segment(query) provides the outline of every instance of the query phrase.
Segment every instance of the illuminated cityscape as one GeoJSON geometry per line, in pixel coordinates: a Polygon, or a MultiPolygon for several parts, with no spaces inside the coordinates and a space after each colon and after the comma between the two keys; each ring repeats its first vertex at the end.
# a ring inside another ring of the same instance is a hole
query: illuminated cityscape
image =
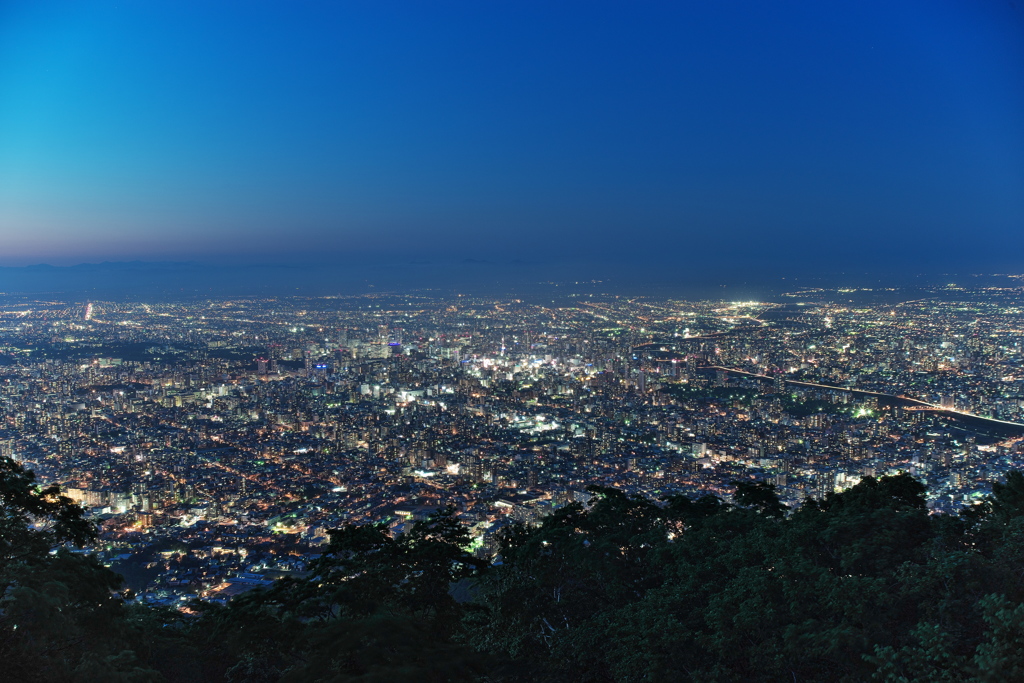
{"type": "Polygon", "coordinates": [[[803,2],[372,2],[3,0],[0,4],[0,683],[912,683],[1024,682],[1024,30],[1024,5],[1017,1],[803,2]]]}
{"type": "Polygon", "coordinates": [[[426,293],[194,301],[187,303],[69,303],[8,297],[2,313],[2,449],[92,512],[103,524],[96,550],[147,601],[171,605],[195,597],[219,601],[287,575],[302,575],[332,529],[345,523],[385,522],[396,535],[440,506],[451,504],[472,531],[474,553],[491,559],[499,531],[513,521],[534,522],[568,502],[588,500],[587,485],[602,485],[656,499],[675,494],[730,496],[735,480],[772,482],[787,505],[851,487],[863,477],[907,472],[928,484],[930,510],[950,513],[981,499],[1007,470],[1024,466],[1024,316],[1017,279],[1001,287],[942,285],[904,301],[899,290],[799,290],[762,302],[691,301],[599,294],[600,285],[558,287],[553,299],[484,298],[426,293]]]}

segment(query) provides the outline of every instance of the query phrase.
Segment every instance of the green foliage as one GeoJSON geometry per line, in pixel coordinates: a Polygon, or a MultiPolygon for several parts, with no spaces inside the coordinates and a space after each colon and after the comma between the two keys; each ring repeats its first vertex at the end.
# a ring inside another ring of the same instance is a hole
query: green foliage
{"type": "Polygon", "coordinates": [[[1024,680],[1024,604],[1013,605],[1002,596],[990,595],[980,602],[984,620],[988,628],[987,638],[978,646],[973,661],[978,679],[989,683],[1009,683],[1024,680]]]}
{"type": "Polygon", "coordinates": [[[997,482],[993,484],[993,494],[990,500],[991,511],[998,520],[1005,522],[1011,519],[1024,515],[1024,474],[1014,470],[1007,475],[1006,482],[1002,484],[997,482]]]}
{"type": "Polygon", "coordinates": [[[409,613],[447,622],[456,605],[449,593],[449,584],[474,575],[487,564],[466,550],[471,540],[468,531],[455,517],[455,509],[441,508],[427,519],[415,523],[409,531],[394,538],[388,535],[384,525],[346,526],[330,532],[330,542],[323,558],[315,565],[313,581],[334,587],[333,599],[340,605],[358,614],[370,614],[382,605],[398,607],[409,613]]]}
{"type": "Polygon", "coordinates": [[[941,631],[937,626],[929,624],[921,624],[910,633],[914,642],[897,650],[890,646],[886,647],[876,646],[873,656],[864,655],[866,659],[878,667],[872,679],[889,683],[907,683],[911,681],[932,681],[936,683],[959,683],[970,679],[966,673],[967,661],[965,657],[952,654],[951,639],[949,635],[941,631]]]}
{"type": "Polygon", "coordinates": [[[791,394],[783,394],[781,397],[782,408],[791,415],[798,418],[807,417],[814,414],[825,414],[836,415],[849,412],[849,408],[847,406],[820,399],[807,399],[803,400],[791,394]]]}
{"type": "Polygon", "coordinates": [[[0,564],[5,587],[0,615],[0,650],[7,676],[26,681],[230,681],[234,683],[420,681],[643,683],[678,681],[768,681],[1009,682],[1024,679],[1024,476],[1014,473],[985,501],[958,516],[928,514],[922,485],[908,475],[863,479],[857,486],[789,510],[767,483],[736,482],[733,498],[672,496],[658,502],[605,487],[590,487],[590,504],[568,504],[532,527],[512,523],[500,536],[500,560],[490,567],[467,551],[469,532],[446,507],[394,537],[384,525],[347,525],[330,532],[330,544],[307,578],[279,580],[271,589],[246,593],[225,607],[197,602],[194,616],[123,603],[118,596],[119,578],[86,556],[51,546],[87,540],[90,528],[79,510],[55,491],[37,489],[30,474],[6,462],[0,469],[0,494],[4,504],[0,564]]]}
{"type": "Polygon", "coordinates": [[[736,486],[735,499],[739,505],[756,509],[762,514],[770,517],[779,518],[783,517],[788,509],[780,500],[773,485],[762,482],[731,482],[736,486]]]}
{"type": "Polygon", "coordinates": [[[865,479],[857,486],[788,512],[768,484],[738,482],[733,506],[711,496],[696,500],[673,496],[660,506],[624,496],[602,493],[588,509],[577,505],[559,511],[536,529],[516,528],[509,533],[505,561],[482,578],[478,612],[467,618],[466,639],[479,648],[531,663],[522,679],[562,681],[723,681],[1014,680],[1014,646],[1020,646],[1019,581],[1024,545],[1016,540],[1020,529],[993,513],[972,521],[927,515],[923,486],[907,475],[865,479]],[[1019,597],[998,607],[985,594],[1008,591],[1019,597]]]}
{"type": "Polygon", "coordinates": [[[743,403],[748,403],[759,396],[760,392],[755,388],[732,387],[698,387],[693,385],[677,384],[671,384],[661,388],[664,392],[668,393],[678,400],[727,401],[739,401],[743,403]]]}
{"type": "Polygon", "coordinates": [[[449,593],[453,583],[475,576],[486,564],[465,550],[471,540],[466,528],[457,521],[453,508],[445,508],[414,524],[408,532],[392,538],[384,524],[349,525],[330,531],[330,543],[308,578],[278,581],[271,589],[243,594],[226,608],[196,604],[204,615],[192,628],[193,639],[205,645],[204,659],[210,679],[255,683],[262,681],[472,681],[489,659],[454,641],[452,636],[461,623],[462,609],[449,593]]]}
{"type": "Polygon", "coordinates": [[[122,681],[132,683],[168,680],[141,658],[137,652],[158,653],[161,637],[148,637],[144,619],[137,618],[141,613],[126,608],[118,591],[122,579],[88,555],[71,552],[65,545],[83,545],[95,536],[94,526],[83,516],[83,511],[54,486],[39,488],[33,474],[10,459],[0,459],[0,656],[8,680],[29,681],[122,681]]]}

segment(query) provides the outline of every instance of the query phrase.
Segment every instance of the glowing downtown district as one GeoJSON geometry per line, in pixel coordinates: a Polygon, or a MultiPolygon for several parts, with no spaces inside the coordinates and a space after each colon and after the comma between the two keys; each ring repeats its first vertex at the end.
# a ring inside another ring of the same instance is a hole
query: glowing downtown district
{"type": "Polygon", "coordinates": [[[951,285],[905,295],[897,290],[808,290],[791,292],[765,302],[687,301],[599,294],[596,288],[558,287],[557,295],[499,299],[430,293],[158,303],[67,302],[5,297],[0,315],[0,450],[56,484],[103,522],[98,551],[147,602],[176,603],[197,596],[217,601],[305,569],[332,528],[344,522],[387,522],[396,534],[444,503],[456,505],[460,519],[472,525],[476,553],[490,557],[496,532],[513,520],[532,522],[570,501],[585,501],[592,483],[656,498],[675,493],[709,493],[729,498],[734,480],[768,481],[788,504],[849,487],[865,475],[908,472],[928,484],[930,508],[947,513],[980,498],[1008,469],[1024,467],[1024,320],[1019,287],[973,288],[951,285]]]}

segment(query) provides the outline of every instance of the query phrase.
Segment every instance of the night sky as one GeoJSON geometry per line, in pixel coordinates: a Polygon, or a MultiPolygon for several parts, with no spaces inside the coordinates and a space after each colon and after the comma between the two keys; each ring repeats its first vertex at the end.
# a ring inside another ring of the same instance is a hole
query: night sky
{"type": "Polygon", "coordinates": [[[843,268],[1024,271],[1024,3],[1001,0],[695,2],[421,1],[58,2],[3,0],[0,14],[0,266],[134,260],[214,263],[495,262],[592,262],[606,267],[761,268],[797,272],[843,268]]]}

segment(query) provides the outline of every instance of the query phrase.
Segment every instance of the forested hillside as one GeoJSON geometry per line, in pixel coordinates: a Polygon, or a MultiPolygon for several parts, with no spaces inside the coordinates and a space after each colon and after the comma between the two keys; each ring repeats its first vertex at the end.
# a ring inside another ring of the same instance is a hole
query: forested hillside
{"type": "Polygon", "coordinates": [[[853,488],[790,510],[781,505],[770,485],[738,482],[732,504],[715,497],[650,500],[596,487],[590,506],[565,506],[536,527],[513,526],[504,534],[499,560],[489,565],[466,551],[470,536],[446,508],[394,539],[383,525],[351,526],[331,531],[330,542],[309,578],[280,580],[270,590],[249,592],[224,607],[199,602],[180,612],[134,604],[117,575],[72,548],[87,544],[95,531],[76,506],[54,488],[43,489],[15,462],[0,461],[0,587],[0,651],[5,679],[24,681],[260,681],[489,681],[555,681],[569,683],[685,681],[1024,681],[1024,476],[1015,472],[984,502],[957,516],[927,514],[923,486],[907,475],[865,479],[853,488]]]}

